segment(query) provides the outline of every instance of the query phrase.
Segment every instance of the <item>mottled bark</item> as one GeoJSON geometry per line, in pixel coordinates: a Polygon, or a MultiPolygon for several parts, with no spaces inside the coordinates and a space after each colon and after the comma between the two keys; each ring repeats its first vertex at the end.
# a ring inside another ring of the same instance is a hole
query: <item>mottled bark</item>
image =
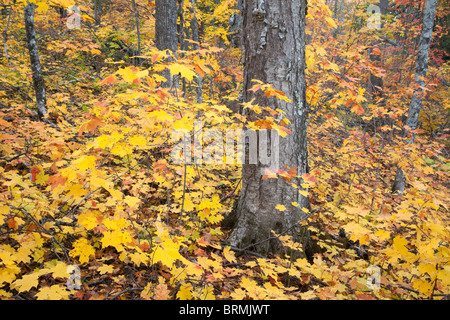
{"type": "Polygon", "coordinates": [[[241,48],[242,46],[242,23],[243,19],[242,14],[243,4],[243,0],[238,0],[236,4],[236,8],[239,12],[235,14],[231,15],[231,16],[228,23],[228,29],[229,35],[227,35],[228,39],[234,48],[241,48]]]}
{"type": "MultiPolygon", "coordinates": [[[[156,0],[155,5],[155,41],[156,47],[160,50],[169,50],[174,57],[177,57],[178,42],[177,25],[177,0],[156,0]]],[[[171,87],[176,84],[169,71],[167,69],[161,73],[168,81],[162,84],[165,87],[171,87]]]]}
{"type": "Polygon", "coordinates": [[[101,0],[93,0],[94,2],[94,15],[95,25],[99,25],[100,23],[100,16],[101,4],[101,0]]]}
{"type": "MultiPolygon", "coordinates": [[[[244,67],[244,101],[248,102],[255,98],[255,103],[261,106],[269,106],[274,109],[278,108],[286,112],[284,117],[291,121],[292,134],[279,140],[279,162],[281,168],[297,168],[297,174],[301,176],[308,171],[306,124],[307,114],[305,96],[306,85],[305,78],[305,19],[306,1],[248,0],[243,2],[243,27],[244,67]],[[256,79],[272,84],[274,88],[282,91],[293,101],[287,102],[272,98],[267,98],[263,93],[248,91],[253,86],[252,79],[256,79]]],[[[281,246],[277,240],[265,241],[271,236],[271,232],[295,234],[299,229],[294,227],[305,214],[300,210],[303,206],[309,208],[309,198],[301,196],[291,183],[301,184],[297,177],[289,183],[283,179],[262,179],[265,168],[259,158],[258,164],[244,164],[242,172],[242,189],[235,209],[226,220],[234,228],[229,238],[230,244],[242,248],[253,246],[253,250],[263,253],[279,252],[281,246]],[[279,204],[285,205],[286,210],[281,212],[274,208],[279,204]],[[299,202],[300,208],[293,207],[291,202],[299,202]]],[[[261,116],[250,112],[249,120],[257,120],[261,116]]]]}
{"type": "Polygon", "coordinates": [[[8,62],[9,64],[9,57],[7,48],[8,34],[7,34],[11,18],[12,12],[11,7],[6,7],[2,9],[2,13],[4,12],[8,16],[5,28],[2,33],[3,37],[4,45],[4,56],[5,58],[8,62]]]}
{"type": "Polygon", "coordinates": [[[46,104],[46,96],[44,83],[39,54],[37,45],[36,36],[35,26],[34,21],[34,4],[28,2],[28,5],[24,7],[24,15],[26,34],[31,66],[32,74],[33,85],[35,92],[36,101],[38,113],[39,118],[43,118],[47,115],[46,104]]]}
{"type": "Polygon", "coordinates": [[[140,65],[141,63],[141,57],[140,59],[141,53],[141,43],[140,28],[139,15],[136,4],[135,0],[131,0],[132,4],[132,6],[135,18],[135,22],[137,39],[137,57],[134,57],[134,64],[136,65],[140,65]]]}
{"type": "MultiPolygon", "coordinates": [[[[191,2],[193,9],[193,15],[191,23],[192,33],[192,39],[195,43],[193,45],[193,49],[198,51],[200,47],[199,44],[200,41],[198,28],[199,28],[198,22],[195,10],[195,5],[196,1],[195,0],[191,0],[191,2]]],[[[195,80],[196,84],[196,100],[198,104],[204,103],[203,102],[203,88],[202,77],[198,73],[195,80]]]]}
{"type": "MultiPolygon", "coordinates": [[[[374,74],[370,74],[370,82],[371,86],[370,86],[372,94],[374,100],[377,100],[383,98],[383,78],[378,76],[374,74]]],[[[389,6],[389,0],[380,0],[380,3],[378,5],[380,9],[380,13],[382,17],[383,16],[387,14],[388,4],[389,6]]],[[[381,55],[373,54],[373,49],[369,50],[369,56],[370,60],[374,62],[378,68],[381,64],[381,55]]],[[[381,26],[383,29],[383,22],[381,26]]]]}
{"type": "MultiPolygon", "coordinates": [[[[405,124],[406,125],[405,136],[411,135],[409,143],[414,143],[415,136],[416,135],[409,130],[416,130],[419,122],[419,115],[422,108],[423,90],[422,88],[425,87],[425,78],[427,73],[429,53],[436,12],[437,0],[427,0],[425,6],[424,11],[423,22],[416,61],[415,74],[415,84],[416,88],[409,106],[407,118],[405,124]]],[[[406,178],[404,173],[401,168],[398,167],[393,187],[393,192],[398,193],[403,193],[406,187],[406,178]]]]}

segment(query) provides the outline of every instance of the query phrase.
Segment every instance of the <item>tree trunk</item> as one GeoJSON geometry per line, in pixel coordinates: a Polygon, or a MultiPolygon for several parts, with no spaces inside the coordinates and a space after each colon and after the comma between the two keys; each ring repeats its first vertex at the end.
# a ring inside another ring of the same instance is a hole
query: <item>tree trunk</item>
{"type": "MultiPolygon", "coordinates": [[[[292,133],[279,141],[279,167],[285,169],[295,168],[299,177],[308,171],[306,125],[307,115],[305,95],[306,88],[305,75],[305,19],[306,1],[249,0],[243,2],[243,19],[244,73],[244,102],[248,102],[255,98],[255,103],[261,106],[269,106],[274,109],[279,108],[285,112],[285,117],[290,120],[292,133]],[[291,102],[286,102],[272,97],[268,99],[263,93],[248,91],[253,86],[252,79],[257,79],[270,84],[275,88],[284,92],[291,102]]],[[[269,240],[272,231],[294,235],[298,231],[297,224],[305,215],[300,208],[304,207],[309,208],[309,199],[299,194],[298,190],[290,185],[294,183],[300,186],[301,182],[299,178],[295,178],[288,182],[283,179],[263,179],[263,172],[268,167],[261,162],[261,154],[256,164],[244,163],[242,174],[242,189],[234,211],[227,218],[225,222],[233,228],[228,243],[241,248],[250,248],[263,254],[280,252],[280,243],[273,239],[269,240]],[[279,204],[284,205],[287,209],[281,213],[275,208],[279,204]],[[299,208],[292,206],[293,201],[300,204],[299,208]]],[[[255,120],[260,117],[254,113],[249,113],[249,121],[255,120]]],[[[268,143],[270,146],[275,136],[271,135],[268,143]]],[[[259,138],[261,144],[261,132],[259,138]]]]}
{"type": "MultiPolygon", "coordinates": [[[[408,116],[405,124],[407,128],[404,133],[407,137],[411,132],[411,137],[408,143],[414,144],[415,134],[409,130],[416,130],[419,122],[419,116],[422,106],[423,87],[425,87],[425,79],[428,67],[428,60],[436,10],[437,0],[427,0],[424,9],[423,24],[419,44],[416,62],[415,73],[415,85],[417,88],[414,93],[408,110],[408,116]]],[[[403,193],[406,187],[405,175],[401,168],[398,168],[394,182],[393,189],[393,193],[403,193]]]]}
{"type": "Polygon", "coordinates": [[[136,66],[141,64],[141,57],[140,59],[141,53],[141,44],[140,29],[139,14],[137,9],[136,2],[135,0],[130,0],[132,1],[132,5],[135,18],[136,31],[137,37],[137,47],[138,45],[137,53],[137,57],[134,57],[134,63],[136,66]]]}
{"type": "Polygon", "coordinates": [[[31,68],[32,72],[32,76],[33,84],[35,92],[38,115],[40,119],[44,118],[47,114],[46,105],[46,97],[43,76],[40,63],[40,59],[37,44],[36,38],[36,34],[34,22],[34,4],[28,2],[28,5],[24,7],[24,15],[26,34],[28,47],[29,51],[31,68]]]}
{"type": "MultiPolygon", "coordinates": [[[[191,22],[192,32],[192,39],[195,43],[194,42],[193,49],[195,50],[199,50],[200,46],[199,45],[200,40],[199,38],[198,21],[196,16],[195,7],[195,0],[191,0],[191,3],[193,7],[193,17],[191,22]]],[[[198,73],[195,80],[197,85],[196,90],[196,100],[198,104],[204,103],[203,102],[203,94],[202,81],[202,77],[198,73]]]]}
{"type": "Polygon", "coordinates": [[[95,25],[99,25],[100,23],[100,16],[101,4],[101,0],[93,0],[94,2],[94,15],[95,25]]]}
{"type": "MultiPolygon", "coordinates": [[[[372,95],[374,100],[378,100],[382,98],[383,98],[383,81],[382,77],[378,77],[377,75],[371,74],[370,75],[370,80],[372,95]]],[[[388,4],[389,6],[389,0],[380,0],[380,1],[379,5],[381,17],[387,14],[388,4]]],[[[380,66],[381,62],[381,55],[377,55],[372,53],[373,49],[372,47],[369,51],[369,56],[370,60],[374,62],[378,66],[380,66]]],[[[382,22],[381,28],[383,28],[383,24],[382,22]]]]}
{"type": "MultiPolygon", "coordinates": [[[[155,5],[155,41],[156,47],[160,50],[169,50],[177,58],[178,41],[177,28],[177,0],[156,0],[155,5]]],[[[161,73],[168,81],[162,84],[163,87],[171,87],[176,84],[168,69],[167,69],[161,73]]]]}

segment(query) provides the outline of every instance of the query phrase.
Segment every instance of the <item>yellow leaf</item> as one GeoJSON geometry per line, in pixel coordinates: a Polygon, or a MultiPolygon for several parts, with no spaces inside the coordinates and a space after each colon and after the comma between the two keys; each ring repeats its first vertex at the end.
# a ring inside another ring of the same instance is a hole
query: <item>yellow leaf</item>
{"type": "Polygon", "coordinates": [[[302,196],[307,197],[309,196],[309,192],[304,190],[299,190],[299,192],[302,196]]]}
{"type": "Polygon", "coordinates": [[[85,171],[90,169],[94,169],[95,168],[96,158],[95,156],[84,156],[79,159],[75,161],[74,162],[74,163],[78,169],[85,171]]]}
{"type": "Polygon", "coordinates": [[[227,261],[232,262],[236,262],[236,260],[234,252],[232,252],[230,247],[226,247],[223,251],[224,256],[227,261]]]}
{"type": "Polygon", "coordinates": [[[436,269],[434,264],[420,263],[418,267],[418,270],[423,274],[428,273],[429,276],[433,278],[436,274],[436,269]]]}
{"type": "Polygon", "coordinates": [[[408,241],[407,240],[402,238],[399,236],[397,236],[393,241],[393,248],[397,251],[403,256],[405,256],[409,254],[409,252],[406,246],[408,243],[408,241]]]}
{"type": "Polygon", "coordinates": [[[433,288],[432,284],[427,281],[420,279],[414,279],[413,284],[413,288],[423,294],[428,296],[432,292],[433,288]]]}
{"type": "Polygon", "coordinates": [[[100,267],[97,270],[100,274],[113,273],[114,269],[115,268],[111,265],[104,265],[100,267]]]}
{"type": "Polygon", "coordinates": [[[147,142],[145,138],[144,137],[140,135],[137,135],[130,138],[129,138],[128,142],[134,146],[138,146],[145,147],[147,142]]]}
{"type": "Polygon", "coordinates": [[[20,293],[21,292],[29,291],[31,288],[36,287],[36,289],[39,283],[39,276],[42,275],[38,272],[34,272],[36,273],[33,273],[22,276],[22,278],[15,281],[11,284],[11,288],[16,290],[20,293]]]}
{"type": "Polygon", "coordinates": [[[89,262],[89,258],[91,255],[95,255],[95,250],[91,245],[88,240],[84,238],[81,238],[74,242],[73,249],[68,254],[72,257],[80,256],[79,259],[80,263],[87,263],[89,262]]]}
{"type": "Polygon", "coordinates": [[[101,51],[97,49],[93,48],[92,50],[91,48],[91,53],[94,55],[101,55],[101,51]]]}
{"type": "Polygon", "coordinates": [[[138,203],[140,203],[140,199],[136,197],[128,196],[126,196],[124,200],[126,204],[130,207],[134,207],[137,206],[138,203]]]}
{"type": "Polygon", "coordinates": [[[191,284],[189,283],[187,283],[182,285],[177,293],[177,298],[181,300],[191,300],[192,298],[192,291],[193,289],[191,284]]]}
{"type": "Polygon", "coordinates": [[[89,210],[82,213],[78,216],[78,223],[84,227],[88,230],[91,230],[98,226],[98,222],[97,217],[99,212],[97,211],[91,211],[89,210]]]}
{"type": "Polygon", "coordinates": [[[390,233],[388,231],[382,230],[380,230],[376,232],[375,235],[380,241],[384,241],[390,239],[390,233]]]}
{"type": "Polygon", "coordinates": [[[172,75],[176,75],[180,74],[182,76],[181,77],[185,78],[189,81],[192,81],[196,74],[192,69],[185,65],[184,65],[176,63],[169,65],[168,68],[172,75]]]}
{"type": "Polygon", "coordinates": [[[279,204],[274,208],[280,211],[285,211],[286,209],[287,208],[283,205],[279,204]]]}
{"type": "Polygon", "coordinates": [[[131,241],[131,239],[130,235],[126,232],[124,232],[119,230],[116,230],[112,231],[106,231],[103,233],[103,237],[101,240],[103,249],[109,246],[115,247],[118,251],[123,251],[123,244],[125,244],[131,241]]]}
{"type": "Polygon", "coordinates": [[[128,67],[126,68],[122,68],[120,69],[115,73],[121,75],[124,80],[129,83],[133,83],[134,80],[138,78],[137,77],[135,73],[131,70],[132,69],[128,67]]]}
{"type": "Polygon", "coordinates": [[[66,300],[69,298],[70,292],[64,287],[59,286],[61,285],[53,285],[50,287],[44,287],[40,289],[36,296],[38,300],[66,300]]]}

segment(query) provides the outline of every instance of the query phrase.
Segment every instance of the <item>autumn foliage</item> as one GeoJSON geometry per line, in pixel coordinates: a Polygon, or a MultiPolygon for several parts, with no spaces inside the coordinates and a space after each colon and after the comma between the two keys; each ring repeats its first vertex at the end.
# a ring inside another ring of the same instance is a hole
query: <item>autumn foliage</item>
{"type": "MultiPolygon", "coordinates": [[[[178,140],[173,131],[193,132],[199,120],[204,128],[224,131],[243,127],[280,130],[282,136],[289,134],[289,121],[278,121],[279,110],[247,103],[240,107],[262,114],[260,120],[251,122],[234,109],[243,81],[240,51],[230,45],[227,26],[230,16],[235,13],[235,0],[182,1],[184,28],[189,30],[194,13],[201,27],[198,50],[187,36],[177,58],[168,62],[168,53],[155,49],[154,2],[137,0],[142,47],[141,60],[133,58],[137,42],[132,10],[128,1],[113,0],[103,7],[100,24],[94,24],[92,1],[80,1],[82,29],[67,31],[65,18],[54,8],[67,8],[75,3],[70,0],[36,0],[35,20],[47,94],[48,117],[44,121],[37,118],[23,27],[23,1],[13,3],[10,17],[1,16],[0,27],[8,33],[0,70],[0,298],[5,299],[199,299],[442,299],[450,295],[449,158],[448,130],[450,66],[447,53],[438,43],[448,35],[448,26],[437,23],[431,51],[422,112],[414,145],[402,137],[403,121],[414,90],[415,43],[420,31],[420,1],[392,1],[382,29],[374,30],[365,27],[368,15],[364,1],[343,1],[335,14],[333,1],[308,0],[306,60],[310,173],[303,177],[302,192],[311,198],[312,209],[302,208],[308,218],[301,222],[320,250],[307,258],[301,244],[282,234],[273,234],[286,249],[277,256],[264,256],[227,245],[228,229],[221,224],[240,192],[240,165],[223,164],[174,164],[170,155],[178,140]],[[407,190],[401,195],[391,193],[397,165],[407,174],[407,190]],[[369,81],[370,73],[383,78],[383,97],[373,95],[369,81]],[[73,269],[77,265],[82,273],[80,290],[66,287],[73,269]],[[179,80],[178,88],[162,88],[164,69],[179,80]],[[379,285],[376,289],[366,284],[376,266],[380,272],[379,285]],[[196,103],[197,76],[203,79],[203,104],[196,103]],[[380,59],[376,61],[367,54],[370,48],[380,59]]],[[[275,98],[289,100],[282,91],[255,79],[253,89],[275,98]]],[[[296,171],[285,167],[263,178],[290,180],[296,171]]],[[[447,17],[449,8],[439,3],[437,17],[447,17]]],[[[282,203],[277,208],[281,215],[286,208],[282,203]]]]}

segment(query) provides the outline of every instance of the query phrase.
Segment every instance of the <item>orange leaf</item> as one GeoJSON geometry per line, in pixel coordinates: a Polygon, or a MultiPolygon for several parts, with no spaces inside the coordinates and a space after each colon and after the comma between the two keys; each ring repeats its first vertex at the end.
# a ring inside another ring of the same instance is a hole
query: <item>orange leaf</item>
{"type": "Polygon", "coordinates": [[[112,76],[109,76],[98,83],[100,85],[108,85],[112,83],[116,80],[115,75],[110,75],[112,76]]]}
{"type": "Polygon", "coordinates": [[[372,54],[377,55],[381,55],[381,50],[378,48],[374,48],[372,52],[372,54]]]}
{"type": "Polygon", "coordinates": [[[357,104],[353,106],[351,110],[354,113],[358,115],[363,115],[365,112],[364,108],[361,105],[357,104]]]}

